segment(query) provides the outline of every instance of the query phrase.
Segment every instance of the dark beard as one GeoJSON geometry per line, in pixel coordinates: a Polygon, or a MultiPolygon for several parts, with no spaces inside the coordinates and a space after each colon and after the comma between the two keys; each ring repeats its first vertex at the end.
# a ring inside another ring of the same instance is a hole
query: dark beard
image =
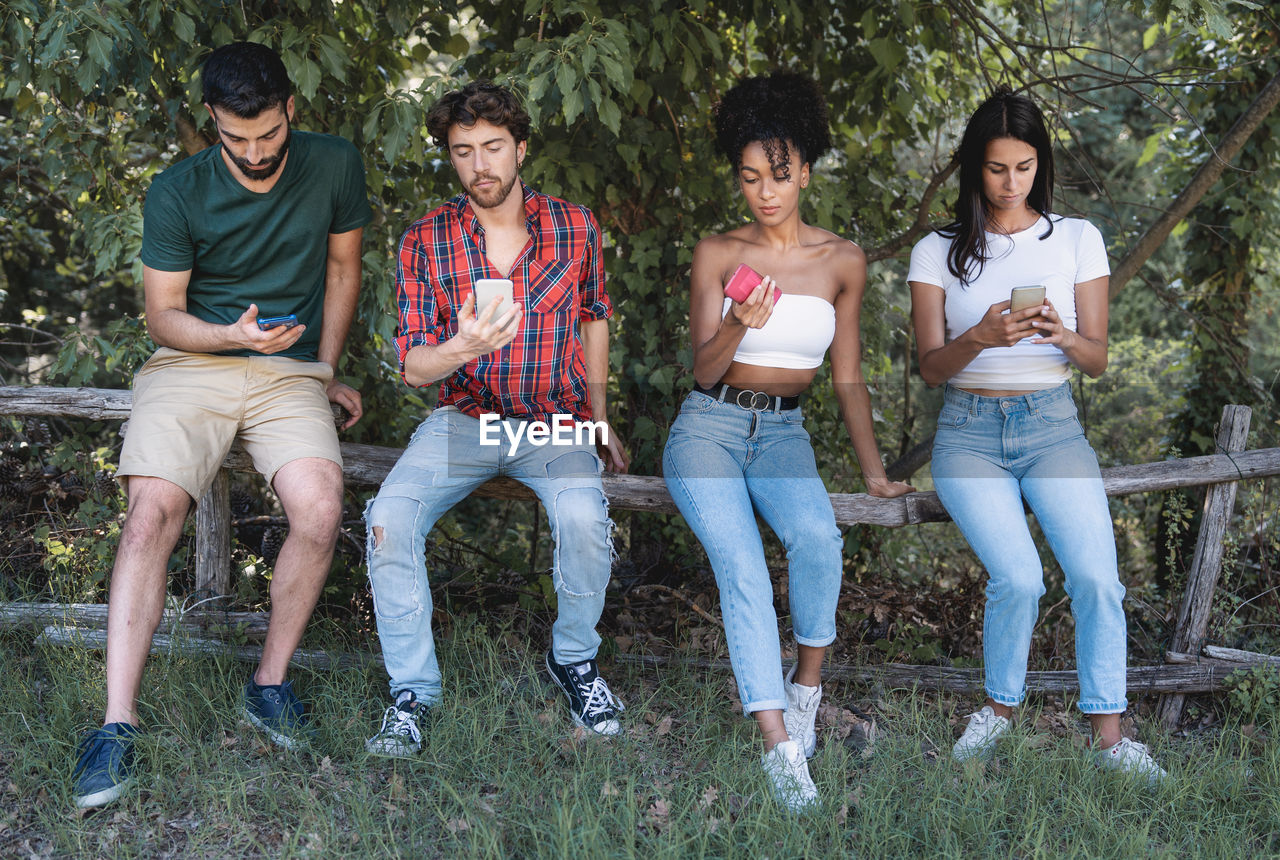
{"type": "Polygon", "coordinates": [[[252,181],[261,181],[270,178],[281,166],[289,149],[291,138],[291,127],[286,121],[286,131],[283,143],[277,154],[270,159],[265,166],[255,168],[250,167],[247,159],[233,155],[230,150],[226,150],[227,154],[246,178],[252,181]]]}
{"type": "Polygon", "coordinates": [[[503,204],[513,189],[518,179],[518,175],[513,174],[511,180],[486,196],[479,196],[471,189],[467,189],[473,203],[480,208],[495,208],[503,204]]]}

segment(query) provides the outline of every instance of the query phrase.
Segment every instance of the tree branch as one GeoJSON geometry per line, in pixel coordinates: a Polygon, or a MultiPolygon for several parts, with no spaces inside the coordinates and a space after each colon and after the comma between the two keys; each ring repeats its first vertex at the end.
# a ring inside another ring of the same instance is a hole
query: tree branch
{"type": "Polygon", "coordinates": [[[928,215],[933,199],[940,188],[959,166],[954,156],[945,167],[936,172],[920,198],[915,220],[909,229],[880,246],[864,251],[868,262],[875,262],[892,257],[905,247],[913,243],[930,228],[928,215]]]}
{"type": "Polygon", "coordinates": [[[1215,150],[1200,167],[1187,185],[1161,216],[1154,222],[1115,268],[1110,280],[1109,295],[1113,299],[1128,281],[1132,278],[1168,237],[1174,228],[1200,201],[1215,184],[1248,139],[1272,110],[1280,103],[1280,72],[1267,84],[1227,133],[1215,150]]]}

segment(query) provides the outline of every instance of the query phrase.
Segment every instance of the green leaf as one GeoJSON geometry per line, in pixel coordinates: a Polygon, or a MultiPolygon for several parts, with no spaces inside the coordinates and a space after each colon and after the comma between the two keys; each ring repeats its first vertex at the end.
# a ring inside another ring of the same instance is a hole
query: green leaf
{"type": "Polygon", "coordinates": [[[583,95],[581,89],[574,89],[564,96],[562,108],[565,118],[566,125],[572,124],[578,116],[582,113],[583,107],[583,95]]]}
{"type": "Polygon", "coordinates": [[[1150,135],[1146,138],[1142,152],[1136,164],[1137,167],[1142,167],[1153,159],[1159,148],[1160,141],[1163,136],[1163,132],[1157,132],[1150,135]]]}
{"type": "Polygon", "coordinates": [[[887,71],[891,71],[899,65],[906,55],[906,49],[895,40],[887,38],[872,39],[868,44],[868,49],[880,67],[887,71]]]}
{"type": "Polygon", "coordinates": [[[195,27],[194,20],[184,12],[178,11],[173,14],[173,27],[175,33],[181,41],[188,43],[194,41],[195,35],[195,27]]]}
{"type": "Polygon", "coordinates": [[[315,98],[319,87],[322,75],[320,67],[315,62],[308,58],[303,58],[295,72],[293,79],[300,93],[309,100],[315,98]]]}
{"type": "Polygon", "coordinates": [[[621,112],[617,104],[611,100],[604,100],[597,104],[597,112],[604,125],[612,132],[616,135],[620,131],[621,112]]]}
{"type": "Polygon", "coordinates": [[[347,58],[345,45],[335,37],[325,34],[320,34],[316,39],[318,53],[323,64],[327,71],[341,82],[346,83],[346,72],[347,58]]]}
{"type": "Polygon", "coordinates": [[[564,99],[568,99],[570,94],[578,91],[579,80],[574,67],[571,63],[562,61],[557,67],[555,75],[556,84],[564,99]]]}
{"type": "Polygon", "coordinates": [[[87,46],[89,55],[95,60],[100,68],[105,69],[110,66],[110,55],[112,47],[110,39],[104,34],[98,31],[90,31],[87,38],[87,46]]]}
{"type": "Polygon", "coordinates": [[[1160,26],[1158,23],[1152,25],[1144,31],[1142,42],[1143,51],[1148,50],[1155,44],[1159,33],[1160,26]]]}
{"type": "Polygon", "coordinates": [[[470,52],[470,43],[462,33],[458,33],[451,36],[445,44],[444,48],[445,52],[455,57],[463,58],[470,52]]]}

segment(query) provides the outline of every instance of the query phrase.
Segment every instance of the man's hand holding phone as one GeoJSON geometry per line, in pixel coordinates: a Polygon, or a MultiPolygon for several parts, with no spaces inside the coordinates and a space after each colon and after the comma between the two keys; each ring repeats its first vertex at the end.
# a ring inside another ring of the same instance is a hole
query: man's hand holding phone
{"type": "Polygon", "coordinates": [[[232,335],[231,339],[243,348],[249,349],[268,355],[279,353],[293,346],[306,330],[306,325],[296,323],[296,316],[289,325],[286,317],[282,321],[277,317],[277,324],[272,324],[272,319],[258,320],[258,305],[252,303],[236,322],[228,327],[232,335]]]}
{"type": "Polygon", "coordinates": [[[474,292],[468,294],[458,312],[459,328],[453,340],[469,361],[505,346],[513,340],[518,331],[523,314],[521,306],[514,304],[504,313],[494,318],[502,301],[502,296],[496,296],[490,300],[487,306],[476,313],[476,298],[474,292]]]}

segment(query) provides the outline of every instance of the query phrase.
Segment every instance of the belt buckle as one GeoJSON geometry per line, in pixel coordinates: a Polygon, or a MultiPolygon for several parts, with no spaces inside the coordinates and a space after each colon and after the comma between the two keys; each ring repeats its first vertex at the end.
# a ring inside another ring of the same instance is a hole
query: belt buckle
{"type": "Polygon", "coordinates": [[[740,390],[735,398],[735,402],[739,407],[750,411],[757,412],[764,411],[768,409],[773,398],[766,393],[761,391],[744,390],[740,390]],[[750,395],[748,404],[742,404],[741,399],[744,394],[750,395]],[[759,406],[755,406],[757,397],[763,397],[763,405],[759,406]]]}

